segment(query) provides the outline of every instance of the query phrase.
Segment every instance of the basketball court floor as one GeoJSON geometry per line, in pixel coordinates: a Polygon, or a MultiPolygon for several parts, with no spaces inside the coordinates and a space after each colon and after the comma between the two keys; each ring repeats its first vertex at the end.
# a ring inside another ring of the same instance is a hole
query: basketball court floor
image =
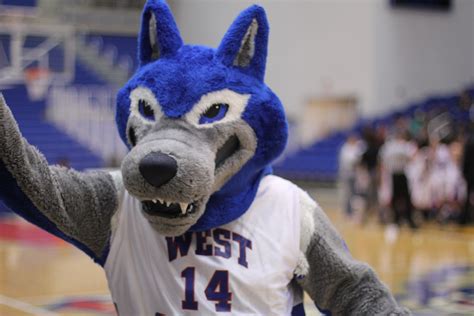
{"type": "MultiPolygon", "coordinates": [[[[392,290],[403,305],[411,308],[415,315],[474,315],[474,228],[460,228],[448,225],[441,227],[432,223],[414,232],[404,227],[398,231],[388,230],[372,221],[362,226],[344,218],[338,209],[336,195],[332,189],[310,190],[324,208],[345,239],[354,257],[371,264],[380,277],[392,290]]],[[[5,316],[30,315],[116,315],[109,298],[104,273],[101,269],[78,250],[15,217],[0,219],[0,315],[5,316]]],[[[315,309],[308,302],[309,315],[318,315],[315,309]]]]}

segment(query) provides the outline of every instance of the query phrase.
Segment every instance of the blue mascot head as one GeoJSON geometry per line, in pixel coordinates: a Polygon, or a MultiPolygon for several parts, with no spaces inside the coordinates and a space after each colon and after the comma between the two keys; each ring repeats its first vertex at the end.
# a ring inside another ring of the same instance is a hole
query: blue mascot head
{"type": "Polygon", "coordinates": [[[148,0],[143,11],[138,47],[139,67],[133,76],[118,93],[116,119],[120,135],[130,150],[122,165],[122,173],[126,190],[141,201],[143,214],[158,231],[166,235],[179,235],[188,230],[199,231],[222,225],[235,219],[246,211],[254,198],[260,179],[271,171],[270,164],[283,150],[286,144],[288,129],[282,105],[278,98],[264,83],[269,28],[264,10],[258,6],[251,6],[240,14],[231,26],[217,49],[201,46],[184,44],[169,8],[163,0],[148,0]]]}

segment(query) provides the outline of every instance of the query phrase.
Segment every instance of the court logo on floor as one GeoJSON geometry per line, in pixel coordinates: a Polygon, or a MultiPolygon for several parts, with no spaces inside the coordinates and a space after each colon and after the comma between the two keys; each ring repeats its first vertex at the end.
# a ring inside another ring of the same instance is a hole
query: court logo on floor
{"type": "Polygon", "coordinates": [[[407,283],[406,292],[398,297],[399,302],[404,306],[409,307],[415,316],[450,315],[474,315],[474,266],[457,266],[443,268],[426,274],[407,283]]]}
{"type": "Polygon", "coordinates": [[[115,308],[111,300],[110,296],[105,295],[101,296],[78,296],[64,297],[48,304],[42,307],[50,311],[58,312],[67,314],[70,313],[75,313],[95,315],[116,315],[115,308]]]}

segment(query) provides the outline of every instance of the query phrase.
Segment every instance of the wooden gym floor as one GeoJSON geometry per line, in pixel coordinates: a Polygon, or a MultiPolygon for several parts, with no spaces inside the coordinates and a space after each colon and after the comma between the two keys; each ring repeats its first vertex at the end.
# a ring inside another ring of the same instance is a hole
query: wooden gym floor
{"type": "MultiPolygon", "coordinates": [[[[373,221],[361,226],[343,217],[336,204],[337,199],[333,190],[319,190],[310,191],[317,198],[345,239],[354,257],[369,263],[395,294],[400,302],[413,310],[415,315],[474,315],[474,227],[460,228],[453,226],[426,225],[415,232],[403,227],[398,231],[380,226],[373,221]]],[[[30,315],[115,315],[114,310],[109,300],[107,287],[103,271],[78,250],[36,229],[29,224],[15,217],[10,217],[0,220],[0,315],[5,316],[30,315]]],[[[308,315],[318,315],[310,303],[308,315]]]]}

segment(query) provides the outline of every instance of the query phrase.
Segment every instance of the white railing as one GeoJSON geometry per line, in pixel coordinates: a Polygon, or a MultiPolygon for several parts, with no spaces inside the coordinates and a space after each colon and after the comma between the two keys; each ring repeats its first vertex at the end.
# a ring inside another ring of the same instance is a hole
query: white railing
{"type": "Polygon", "coordinates": [[[116,166],[121,161],[127,150],[118,134],[115,121],[115,113],[116,89],[102,86],[54,86],[50,88],[47,104],[46,116],[49,121],[87,147],[102,158],[110,166],[116,166]]]}
{"type": "Polygon", "coordinates": [[[110,45],[104,47],[104,44],[100,36],[96,38],[90,43],[86,43],[84,36],[78,36],[76,41],[78,58],[85,64],[89,66],[97,74],[103,79],[110,83],[118,86],[122,86],[126,82],[133,72],[133,62],[131,57],[127,55],[119,55],[117,47],[110,45]]]}

